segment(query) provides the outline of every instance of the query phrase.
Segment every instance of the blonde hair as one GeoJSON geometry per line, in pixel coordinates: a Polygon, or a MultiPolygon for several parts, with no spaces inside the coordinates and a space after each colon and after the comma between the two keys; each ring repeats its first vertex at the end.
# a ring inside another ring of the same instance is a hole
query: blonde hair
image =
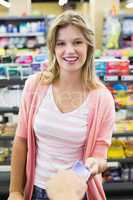
{"type": "Polygon", "coordinates": [[[87,57],[83,67],[82,68],[82,72],[81,76],[84,84],[86,88],[90,89],[88,90],[95,89],[101,85],[100,81],[97,77],[95,71],[94,59],[95,41],[94,33],[88,25],[84,18],[78,13],[74,11],[70,10],[64,12],[55,19],[51,25],[49,29],[47,37],[48,57],[48,65],[47,69],[43,72],[42,73],[42,77],[41,79],[42,83],[49,84],[53,82],[55,80],[59,78],[59,68],[55,55],[55,48],[57,36],[59,29],[66,26],[71,25],[73,25],[79,28],[82,32],[87,42],[88,46],[87,57]]]}

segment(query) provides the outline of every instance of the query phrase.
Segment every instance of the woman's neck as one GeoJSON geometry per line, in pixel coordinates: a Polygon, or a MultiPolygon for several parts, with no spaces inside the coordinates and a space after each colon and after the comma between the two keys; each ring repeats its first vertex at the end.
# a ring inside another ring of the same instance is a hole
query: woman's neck
{"type": "Polygon", "coordinates": [[[64,80],[65,79],[61,80],[63,79],[58,79],[55,83],[56,86],[62,90],[67,91],[71,91],[76,90],[74,91],[81,90],[83,89],[83,85],[82,81],[78,80],[74,81],[75,80],[66,80],[68,79],[64,80]]]}
{"type": "Polygon", "coordinates": [[[70,74],[67,76],[60,75],[59,79],[56,81],[58,86],[60,86],[60,88],[68,90],[74,90],[72,89],[77,90],[78,90],[82,88],[83,88],[83,83],[81,79],[81,75],[75,76],[72,74],[70,74]]]}

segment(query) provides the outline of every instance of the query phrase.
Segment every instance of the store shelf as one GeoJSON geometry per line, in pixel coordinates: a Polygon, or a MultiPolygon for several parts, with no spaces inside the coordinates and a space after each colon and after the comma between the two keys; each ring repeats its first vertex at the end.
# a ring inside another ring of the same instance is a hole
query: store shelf
{"type": "Polygon", "coordinates": [[[33,32],[29,33],[0,33],[0,37],[33,37],[40,36],[44,36],[44,33],[42,32],[33,32]]]}
{"type": "Polygon", "coordinates": [[[109,182],[107,183],[103,183],[103,185],[105,192],[109,192],[114,194],[115,193],[119,193],[119,195],[125,194],[124,195],[128,193],[128,196],[130,193],[130,195],[132,194],[133,196],[133,182],[111,182],[111,183],[109,182]]]}
{"type": "Polygon", "coordinates": [[[108,159],[108,162],[116,162],[124,164],[124,163],[129,164],[133,164],[133,156],[132,158],[128,158],[118,159],[108,159]]]}
{"type": "Polygon", "coordinates": [[[133,132],[125,132],[123,133],[113,133],[113,137],[133,137],[133,132]]]}
{"type": "Polygon", "coordinates": [[[17,107],[0,107],[0,114],[9,113],[18,114],[19,108],[17,107]]]}
{"type": "Polygon", "coordinates": [[[132,37],[133,33],[125,34],[126,33],[122,34],[121,38],[124,38],[122,39],[132,37]]]}
{"type": "Polygon", "coordinates": [[[11,168],[11,166],[9,165],[0,165],[0,172],[10,172],[11,168]]]}
{"type": "Polygon", "coordinates": [[[120,16],[122,20],[125,19],[129,19],[133,20],[133,15],[129,14],[128,15],[126,14],[121,14],[120,16]]]}
{"type": "Polygon", "coordinates": [[[118,82],[116,81],[120,80],[120,76],[114,75],[115,76],[110,75],[112,76],[104,76],[100,78],[106,82],[118,82]]]}
{"type": "Polygon", "coordinates": [[[14,136],[4,136],[0,135],[0,140],[2,140],[6,141],[7,139],[7,141],[15,139],[14,138],[14,136]]]}
{"type": "MultiPolygon", "coordinates": [[[[1,171],[0,174],[0,194],[4,194],[5,193],[6,195],[9,190],[10,175],[10,172],[9,171],[3,172],[5,171],[1,171]]],[[[1,199],[0,197],[0,200],[4,200],[6,199],[1,199]]]]}
{"type": "Polygon", "coordinates": [[[0,17],[0,21],[35,21],[42,20],[42,21],[46,19],[46,17],[44,16],[23,16],[21,17],[11,16],[9,17],[0,17]]]}
{"type": "Polygon", "coordinates": [[[13,85],[24,85],[26,79],[13,78],[11,79],[0,79],[0,88],[1,88],[13,85]]]}
{"type": "Polygon", "coordinates": [[[2,30],[0,33],[0,38],[5,38],[5,42],[3,47],[3,43],[1,41],[1,47],[6,48],[12,49],[14,47],[18,49],[24,48],[31,49],[42,48],[40,47],[45,46],[46,43],[45,38],[46,40],[47,24],[47,17],[45,16],[24,16],[20,17],[13,16],[9,17],[0,17],[0,27],[4,27],[0,29],[2,30]],[[20,39],[20,42],[16,40],[20,39]],[[41,37],[40,39],[38,38],[41,37]]]}
{"type": "Polygon", "coordinates": [[[99,78],[104,81],[106,82],[115,83],[116,81],[116,83],[120,81],[125,82],[129,82],[129,83],[133,82],[133,75],[120,75],[122,76],[114,75],[106,75],[104,76],[100,76],[99,78]]]}
{"type": "Polygon", "coordinates": [[[132,110],[133,112],[133,106],[127,106],[129,105],[125,106],[121,106],[117,104],[116,107],[116,109],[123,109],[132,110]]]}

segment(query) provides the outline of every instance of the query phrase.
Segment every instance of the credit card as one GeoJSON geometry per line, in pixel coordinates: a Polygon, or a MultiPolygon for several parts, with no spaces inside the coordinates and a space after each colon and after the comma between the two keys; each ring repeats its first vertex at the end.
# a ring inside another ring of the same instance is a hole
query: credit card
{"type": "Polygon", "coordinates": [[[76,161],[73,166],[72,169],[75,173],[76,172],[77,175],[83,176],[86,180],[86,182],[89,178],[91,174],[91,171],[88,169],[90,168],[88,168],[80,161],[76,161]]]}

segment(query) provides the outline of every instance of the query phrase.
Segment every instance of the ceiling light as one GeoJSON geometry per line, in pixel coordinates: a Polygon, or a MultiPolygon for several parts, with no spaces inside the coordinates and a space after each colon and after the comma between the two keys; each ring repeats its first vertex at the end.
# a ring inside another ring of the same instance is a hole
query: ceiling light
{"type": "Polygon", "coordinates": [[[68,0],[59,0],[59,5],[62,6],[65,4],[67,4],[68,0]]]}
{"type": "Polygon", "coordinates": [[[133,8],[133,0],[128,0],[126,4],[126,8],[133,8]]]}
{"type": "Polygon", "coordinates": [[[0,0],[0,4],[5,7],[8,8],[10,8],[10,3],[4,0],[0,0]]]}

